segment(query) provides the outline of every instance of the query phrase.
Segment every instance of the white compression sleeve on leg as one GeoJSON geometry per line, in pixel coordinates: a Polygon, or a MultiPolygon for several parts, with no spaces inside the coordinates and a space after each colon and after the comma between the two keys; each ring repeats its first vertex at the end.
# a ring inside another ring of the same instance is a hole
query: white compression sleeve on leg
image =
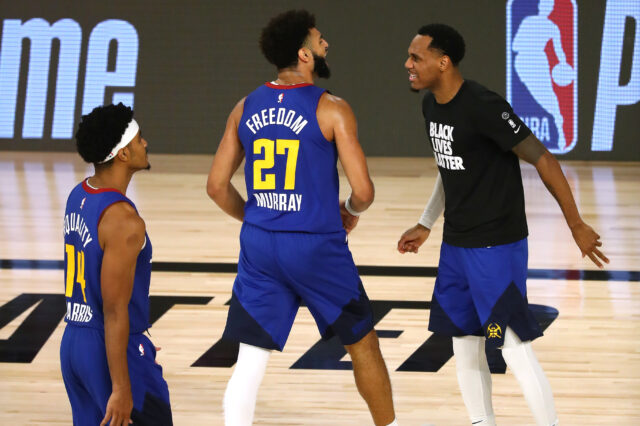
{"type": "Polygon", "coordinates": [[[251,345],[240,343],[237,362],[233,373],[227,385],[224,397],[224,413],[226,426],[248,426],[252,425],[258,390],[264,375],[271,351],[251,345]]]}
{"type": "Polygon", "coordinates": [[[464,403],[467,409],[472,424],[482,426],[495,426],[495,420],[491,398],[492,387],[491,376],[485,352],[485,336],[464,336],[462,337],[453,337],[453,349],[455,357],[457,376],[464,403]]]}
{"type": "Polygon", "coordinates": [[[504,343],[502,350],[502,354],[505,361],[508,366],[514,374],[522,389],[526,400],[538,426],[548,426],[558,424],[557,414],[555,408],[551,387],[531,347],[531,342],[522,342],[513,330],[507,327],[505,334],[504,343]]]}
{"type": "Polygon", "coordinates": [[[445,196],[441,176],[438,172],[431,197],[430,198],[418,223],[429,229],[432,229],[433,225],[440,215],[443,213],[445,204],[445,196]]]}

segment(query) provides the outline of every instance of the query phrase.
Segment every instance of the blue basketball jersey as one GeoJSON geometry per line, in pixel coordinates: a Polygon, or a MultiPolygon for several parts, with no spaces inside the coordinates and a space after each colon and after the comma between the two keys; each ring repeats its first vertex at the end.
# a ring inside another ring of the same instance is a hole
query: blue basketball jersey
{"type": "Polygon", "coordinates": [[[283,86],[266,83],[245,98],[243,114],[238,127],[238,134],[245,152],[245,176],[248,199],[245,208],[244,222],[272,231],[327,233],[341,231],[342,227],[339,208],[339,183],[336,165],[338,156],[335,144],[327,140],[321,132],[317,119],[316,112],[319,100],[325,90],[310,84],[283,86]]]}
{"type": "MultiPolygon", "coordinates": [[[[65,321],[76,326],[104,329],[103,306],[101,291],[101,272],[103,253],[98,240],[98,224],[105,209],[117,202],[126,202],[135,207],[132,201],[115,189],[94,189],[88,186],[85,180],[74,188],[68,197],[64,220],[65,291],[67,310],[65,321]]],[[[152,249],[148,235],[145,235],[145,243],[137,259],[132,296],[128,306],[130,327],[130,333],[139,333],[149,328],[149,295],[152,249]]]]}

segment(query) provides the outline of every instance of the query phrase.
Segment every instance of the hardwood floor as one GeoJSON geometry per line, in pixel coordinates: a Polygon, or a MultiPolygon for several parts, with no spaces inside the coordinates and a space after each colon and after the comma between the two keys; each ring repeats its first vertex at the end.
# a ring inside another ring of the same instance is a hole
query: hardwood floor
{"type": "MultiPolygon", "coordinates": [[[[562,425],[640,425],[640,164],[564,162],[563,166],[584,219],[602,236],[604,253],[612,260],[603,273],[580,255],[560,211],[531,166],[522,165],[529,227],[529,298],[549,324],[544,336],[532,344],[551,383],[562,425]]],[[[127,195],[138,205],[154,247],[154,270],[151,283],[152,305],[157,313],[170,306],[152,325],[151,340],[163,349],[157,355],[170,388],[175,425],[222,424],[222,396],[230,373],[229,350],[217,344],[223,331],[234,274],[221,271],[237,262],[239,223],[223,214],[205,194],[206,175],[211,163],[211,156],[151,155],[152,171],[136,173],[127,195]]],[[[62,218],[66,197],[73,186],[93,171],[74,154],[0,152],[0,301],[0,424],[71,424],[71,412],[59,369],[59,346],[64,326],[59,305],[64,288],[62,268],[62,218]],[[9,362],[11,352],[33,357],[29,362],[9,362]],[[27,264],[18,260],[46,261],[27,264]]],[[[382,333],[381,346],[390,372],[399,422],[403,425],[468,425],[468,421],[456,380],[454,359],[447,359],[447,344],[433,339],[428,353],[441,360],[436,372],[416,352],[432,335],[427,331],[428,305],[436,278],[431,267],[437,267],[443,220],[438,221],[429,240],[417,255],[400,255],[394,247],[402,232],[417,221],[430,194],[436,169],[431,158],[370,158],[369,165],[376,187],[376,200],[349,238],[356,265],[382,267],[363,274],[364,285],[378,312],[384,313],[376,327],[382,333]],[[409,358],[415,371],[399,371],[409,358]]],[[[258,398],[255,423],[262,425],[372,424],[365,404],[357,393],[351,371],[342,367],[347,360],[329,344],[312,351],[320,338],[308,309],[301,308],[283,353],[273,353],[258,398]]],[[[508,372],[493,375],[493,401],[499,425],[529,425],[534,423],[514,376],[508,372]]],[[[243,175],[237,174],[232,182],[244,193],[243,175]]],[[[341,194],[348,195],[346,180],[341,176],[341,194]]]]}

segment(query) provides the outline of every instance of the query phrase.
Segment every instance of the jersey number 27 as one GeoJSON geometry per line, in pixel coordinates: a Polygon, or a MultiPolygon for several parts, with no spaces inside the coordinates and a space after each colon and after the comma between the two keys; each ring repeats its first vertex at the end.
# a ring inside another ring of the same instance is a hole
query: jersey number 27
{"type": "Polygon", "coordinates": [[[275,154],[282,155],[287,154],[284,190],[295,190],[295,177],[300,140],[278,139],[275,141],[262,138],[254,141],[253,148],[253,153],[258,156],[264,152],[264,158],[254,160],[253,165],[253,184],[254,190],[272,190],[276,189],[276,179],[274,173],[265,173],[263,177],[263,169],[270,169],[274,167],[275,163],[275,154]]]}

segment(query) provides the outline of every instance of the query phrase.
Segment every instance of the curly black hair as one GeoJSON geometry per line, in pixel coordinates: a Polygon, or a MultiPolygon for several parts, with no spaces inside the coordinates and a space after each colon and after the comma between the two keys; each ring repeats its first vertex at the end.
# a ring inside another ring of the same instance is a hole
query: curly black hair
{"type": "Polygon", "coordinates": [[[290,10],[279,15],[271,19],[266,27],[263,28],[260,39],[260,47],[266,59],[280,70],[297,64],[297,52],[303,45],[309,34],[309,30],[315,27],[315,16],[306,10],[290,10]]]}
{"type": "Polygon", "coordinates": [[[445,24],[434,23],[434,24],[425,25],[418,30],[418,34],[425,36],[429,36],[433,39],[428,47],[437,49],[441,51],[446,55],[449,56],[453,64],[457,66],[464,56],[465,52],[465,43],[463,38],[460,33],[453,28],[445,24]]]}
{"type": "MultiPolygon", "coordinates": [[[[116,105],[99,106],[95,108],[88,114],[82,116],[76,135],[76,142],[77,150],[81,157],[88,163],[92,163],[96,164],[104,159],[116,145],[119,142],[134,114],[133,109],[120,103],[116,105]]],[[[104,164],[111,164],[111,160],[104,164]]]]}

